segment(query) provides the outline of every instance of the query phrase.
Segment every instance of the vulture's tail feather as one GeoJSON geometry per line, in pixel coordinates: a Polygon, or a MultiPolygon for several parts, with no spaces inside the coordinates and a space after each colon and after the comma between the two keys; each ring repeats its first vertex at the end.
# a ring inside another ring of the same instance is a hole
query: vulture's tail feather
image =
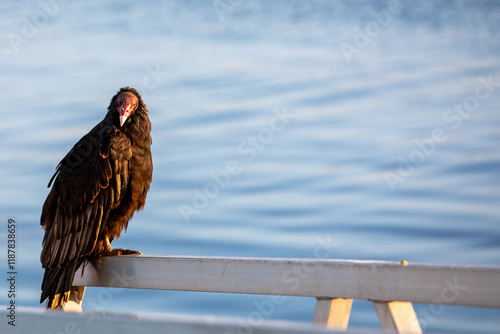
{"type": "Polygon", "coordinates": [[[47,309],[60,309],[68,302],[72,288],[72,284],[76,270],[84,260],[82,259],[75,259],[66,266],[65,267],[47,268],[45,270],[42,286],[41,304],[47,297],[48,299],[46,306],[47,309]]]}

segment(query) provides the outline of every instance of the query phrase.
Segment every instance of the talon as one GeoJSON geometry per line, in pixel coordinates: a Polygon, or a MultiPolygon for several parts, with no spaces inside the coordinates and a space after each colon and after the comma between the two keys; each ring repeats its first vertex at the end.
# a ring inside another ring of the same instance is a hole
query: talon
{"type": "Polygon", "coordinates": [[[138,251],[126,249],[118,249],[121,255],[142,255],[142,253],[138,251]]]}
{"type": "Polygon", "coordinates": [[[98,251],[96,255],[101,256],[112,256],[133,255],[142,255],[142,253],[141,252],[127,249],[117,248],[113,249],[110,244],[108,239],[105,240],[105,245],[98,251]]]}

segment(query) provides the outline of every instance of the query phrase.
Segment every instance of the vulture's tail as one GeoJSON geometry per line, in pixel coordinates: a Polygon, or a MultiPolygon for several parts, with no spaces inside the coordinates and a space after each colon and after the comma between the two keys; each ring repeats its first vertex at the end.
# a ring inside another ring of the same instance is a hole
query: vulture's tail
{"type": "Polygon", "coordinates": [[[80,258],[71,261],[66,267],[46,268],[41,288],[42,292],[40,302],[41,303],[48,298],[46,306],[47,309],[61,309],[69,300],[72,289],[72,284],[77,268],[81,265],[84,260],[80,258]]]}

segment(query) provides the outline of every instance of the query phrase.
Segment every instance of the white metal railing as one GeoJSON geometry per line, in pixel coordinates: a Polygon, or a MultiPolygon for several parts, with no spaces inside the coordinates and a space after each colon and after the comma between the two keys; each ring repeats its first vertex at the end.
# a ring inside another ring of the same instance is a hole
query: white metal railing
{"type": "Polygon", "coordinates": [[[384,261],[332,260],[301,259],[209,257],[171,256],[125,256],[99,258],[92,266],[86,266],[83,276],[80,271],[75,275],[74,286],[88,286],[235,293],[281,296],[301,296],[314,297],[318,299],[314,317],[314,325],[343,330],[347,329],[353,298],[372,301],[384,330],[408,333],[421,333],[421,329],[411,303],[438,304],[500,308],[500,266],[456,265],[440,265],[421,263],[405,263],[384,261]]]}
{"type": "MultiPolygon", "coordinates": [[[[322,332],[328,329],[347,330],[353,298],[372,301],[384,330],[402,333],[422,333],[421,328],[411,303],[489,307],[500,308],[500,266],[456,265],[438,265],[422,263],[405,263],[384,261],[330,260],[304,259],[211,257],[169,256],[135,256],[103,257],[86,266],[83,273],[81,269],[76,273],[73,285],[77,287],[91,286],[99,287],[174,290],[270,295],[269,303],[281,296],[304,296],[318,298],[314,318],[314,327],[305,328],[295,325],[266,325],[251,329],[251,333],[291,333],[322,332]]],[[[236,331],[238,323],[229,321],[223,322],[188,320],[182,325],[182,321],[161,318],[165,326],[183,326],[184,330],[176,333],[214,332],[223,333],[236,331]]],[[[64,319],[79,324],[79,315],[59,312],[40,312],[28,313],[37,325],[46,323],[49,329],[54,319],[64,319]]],[[[127,318],[129,333],[134,326],[142,328],[141,332],[161,333],[164,328],[158,325],[158,319],[140,319],[140,325],[127,318]]],[[[107,317],[94,322],[92,326],[103,326],[115,331],[123,325],[122,318],[107,317]]],[[[68,304],[68,309],[78,309],[82,300],[78,299],[68,304]]],[[[92,327],[85,326],[86,332],[92,333],[92,327]]]]}
{"type": "MultiPolygon", "coordinates": [[[[322,328],[314,328],[307,324],[278,321],[267,321],[261,325],[250,328],[242,327],[238,319],[228,318],[171,314],[109,314],[86,312],[81,313],[45,311],[41,308],[33,308],[19,307],[17,313],[16,326],[9,326],[5,320],[0,321],[0,334],[30,334],[34,333],[47,334],[96,334],[100,333],[113,334],[163,334],[167,333],[178,334],[241,334],[245,333],[252,334],[332,334],[330,330],[322,328]]],[[[1,318],[6,319],[5,306],[1,306],[0,312],[1,318]]],[[[366,330],[358,333],[366,334],[366,330]]]]}

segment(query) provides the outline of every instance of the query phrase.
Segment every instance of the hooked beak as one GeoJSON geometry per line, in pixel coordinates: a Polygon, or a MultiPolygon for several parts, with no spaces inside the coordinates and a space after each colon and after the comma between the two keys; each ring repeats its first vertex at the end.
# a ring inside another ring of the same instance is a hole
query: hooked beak
{"type": "Polygon", "coordinates": [[[119,110],[119,114],[120,114],[119,118],[120,122],[120,127],[122,127],[128,117],[133,113],[134,109],[134,105],[131,103],[125,103],[119,110]]]}

